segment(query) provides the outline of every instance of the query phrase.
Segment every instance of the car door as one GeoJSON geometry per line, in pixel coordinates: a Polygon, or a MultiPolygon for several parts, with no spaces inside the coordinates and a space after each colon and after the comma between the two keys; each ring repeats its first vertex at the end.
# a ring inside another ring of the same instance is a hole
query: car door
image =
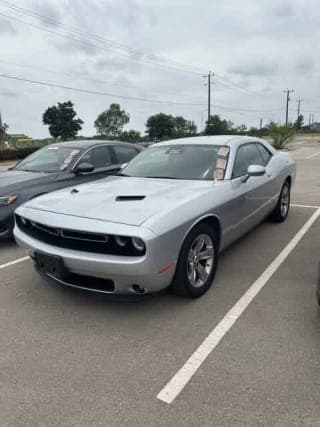
{"type": "Polygon", "coordinates": [[[87,182],[105,177],[113,174],[118,172],[120,168],[115,160],[112,152],[109,145],[100,145],[91,148],[84,153],[79,159],[73,167],[71,171],[74,177],[74,182],[78,184],[78,183],[87,182]],[[75,172],[77,165],[82,163],[88,163],[93,165],[94,169],[92,172],[79,174],[75,172]]]}
{"type": "Polygon", "coordinates": [[[109,145],[104,144],[90,148],[80,155],[80,156],[70,169],[60,174],[58,180],[60,189],[61,188],[88,182],[99,179],[118,172],[119,168],[115,161],[113,153],[110,149],[109,145]],[[89,163],[93,165],[94,169],[92,172],[86,173],[76,173],[76,166],[82,163],[89,163]]]}
{"type": "Polygon", "coordinates": [[[247,174],[248,167],[251,165],[259,165],[265,167],[265,163],[259,151],[255,142],[242,144],[236,152],[232,173],[231,186],[232,195],[233,227],[232,233],[234,240],[248,231],[264,219],[270,209],[270,202],[271,198],[270,187],[270,178],[267,173],[261,176],[245,178],[247,174]]]}

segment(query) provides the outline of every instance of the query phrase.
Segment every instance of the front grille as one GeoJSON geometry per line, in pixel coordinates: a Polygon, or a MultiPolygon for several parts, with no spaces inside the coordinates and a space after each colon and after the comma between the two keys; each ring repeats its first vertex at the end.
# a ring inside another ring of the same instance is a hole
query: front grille
{"type": "Polygon", "coordinates": [[[3,233],[7,231],[7,227],[6,224],[2,223],[0,223],[0,233],[3,233]]]}
{"type": "Polygon", "coordinates": [[[113,280],[109,279],[104,279],[72,273],[70,273],[64,283],[67,285],[69,285],[88,290],[105,292],[106,293],[111,293],[115,291],[115,286],[113,280]]]}
{"type": "Polygon", "coordinates": [[[15,215],[17,226],[26,234],[42,242],[58,247],[80,251],[102,254],[106,254],[126,256],[132,256],[136,257],[145,255],[145,251],[137,251],[129,240],[127,244],[123,247],[117,244],[113,235],[106,235],[97,233],[85,232],[74,230],[52,227],[23,218],[19,215],[15,215]]]}

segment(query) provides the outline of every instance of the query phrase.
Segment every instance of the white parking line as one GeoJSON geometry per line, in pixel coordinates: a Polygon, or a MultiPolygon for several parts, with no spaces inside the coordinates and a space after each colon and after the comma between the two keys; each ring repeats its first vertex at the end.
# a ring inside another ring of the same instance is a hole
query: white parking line
{"type": "Polygon", "coordinates": [[[4,264],[0,265],[0,270],[7,268],[14,265],[25,261],[30,259],[30,257],[28,256],[24,257],[23,257],[10,262],[8,262],[4,264]]]}
{"type": "Polygon", "coordinates": [[[320,207],[320,206],[310,205],[293,204],[292,204],[291,203],[291,207],[307,208],[315,209],[319,209],[320,207]]]}
{"type": "Polygon", "coordinates": [[[306,159],[310,159],[319,155],[320,155],[320,151],[315,153],[314,153],[306,158],[306,159]]]}
{"type": "Polygon", "coordinates": [[[159,393],[157,396],[158,399],[166,403],[171,404],[174,400],[183,390],[190,380],[210,354],[220,342],[249,305],[264,287],[273,275],[286,259],[301,240],[314,223],[320,216],[320,208],[318,208],[309,219],[286,246],[260,276],[224,317],[216,327],[211,332],[185,363],[159,393]]]}

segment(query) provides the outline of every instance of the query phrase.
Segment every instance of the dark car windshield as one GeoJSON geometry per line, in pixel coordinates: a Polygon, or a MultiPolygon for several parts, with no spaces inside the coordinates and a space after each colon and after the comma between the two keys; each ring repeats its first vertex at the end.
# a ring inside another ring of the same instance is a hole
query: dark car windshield
{"type": "Polygon", "coordinates": [[[176,145],[154,146],[144,151],[134,158],[123,171],[122,175],[137,177],[160,178],[198,180],[204,180],[223,179],[229,152],[229,148],[220,146],[210,145],[201,145],[189,144],[187,145],[176,145]],[[217,179],[217,171],[220,170],[219,177],[217,179]]]}
{"type": "Polygon", "coordinates": [[[57,172],[65,170],[81,150],[70,147],[60,147],[55,145],[53,146],[49,146],[39,150],[29,156],[19,163],[14,169],[16,170],[36,172],[57,172]]]}

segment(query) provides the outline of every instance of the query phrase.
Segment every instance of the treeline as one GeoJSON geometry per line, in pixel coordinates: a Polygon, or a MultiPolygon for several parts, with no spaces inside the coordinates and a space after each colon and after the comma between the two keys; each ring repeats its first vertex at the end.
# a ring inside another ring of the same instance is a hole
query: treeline
{"type": "MultiPolygon", "coordinates": [[[[270,135],[274,132],[275,127],[275,123],[271,122],[260,128],[252,127],[248,128],[245,124],[236,127],[231,121],[223,119],[218,115],[213,115],[206,121],[204,130],[199,132],[194,121],[188,120],[181,116],[174,116],[170,114],[161,113],[155,114],[149,117],[146,122],[145,135],[141,135],[140,131],[134,129],[124,130],[124,127],[128,125],[130,121],[130,114],[121,108],[120,104],[113,103],[104,111],[100,113],[94,122],[94,126],[97,134],[89,138],[96,139],[102,138],[125,141],[134,143],[139,142],[155,142],[167,139],[196,136],[197,135],[210,135],[233,134],[255,136],[262,137],[270,135]]],[[[67,101],[47,108],[42,117],[43,124],[47,125],[51,136],[56,140],[61,140],[80,139],[85,138],[77,136],[84,122],[77,114],[71,101],[67,101]]],[[[289,124],[286,128],[289,133],[294,131],[312,132],[314,128],[303,125],[303,117],[301,114],[294,124],[289,124]]],[[[8,128],[5,123],[0,130],[0,135],[3,142],[8,128]]]]}
{"type": "MultiPolygon", "coordinates": [[[[148,118],[146,124],[146,135],[142,136],[140,132],[134,129],[124,130],[124,126],[128,124],[130,120],[130,114],[121,108],[120,104],[112,103],[108,109],[99,114],[94,124],[97,134],[94,138],[104,137],[110,139],[116,139],[130,142],[149,141],[153,141],[171,138],[176,138],[197,135],[197,127],[193,121],[190,121],[181,116],[174,116],[162,113],[153,115],[148,118]]],[[[78,116],[71,101],[67,101],[50,107],[44,112],[42,120],[44,125],[48,125],[50,134],[53,138],[63,140],[75,138],[81,129],[84,122],[78,116]]]]}

